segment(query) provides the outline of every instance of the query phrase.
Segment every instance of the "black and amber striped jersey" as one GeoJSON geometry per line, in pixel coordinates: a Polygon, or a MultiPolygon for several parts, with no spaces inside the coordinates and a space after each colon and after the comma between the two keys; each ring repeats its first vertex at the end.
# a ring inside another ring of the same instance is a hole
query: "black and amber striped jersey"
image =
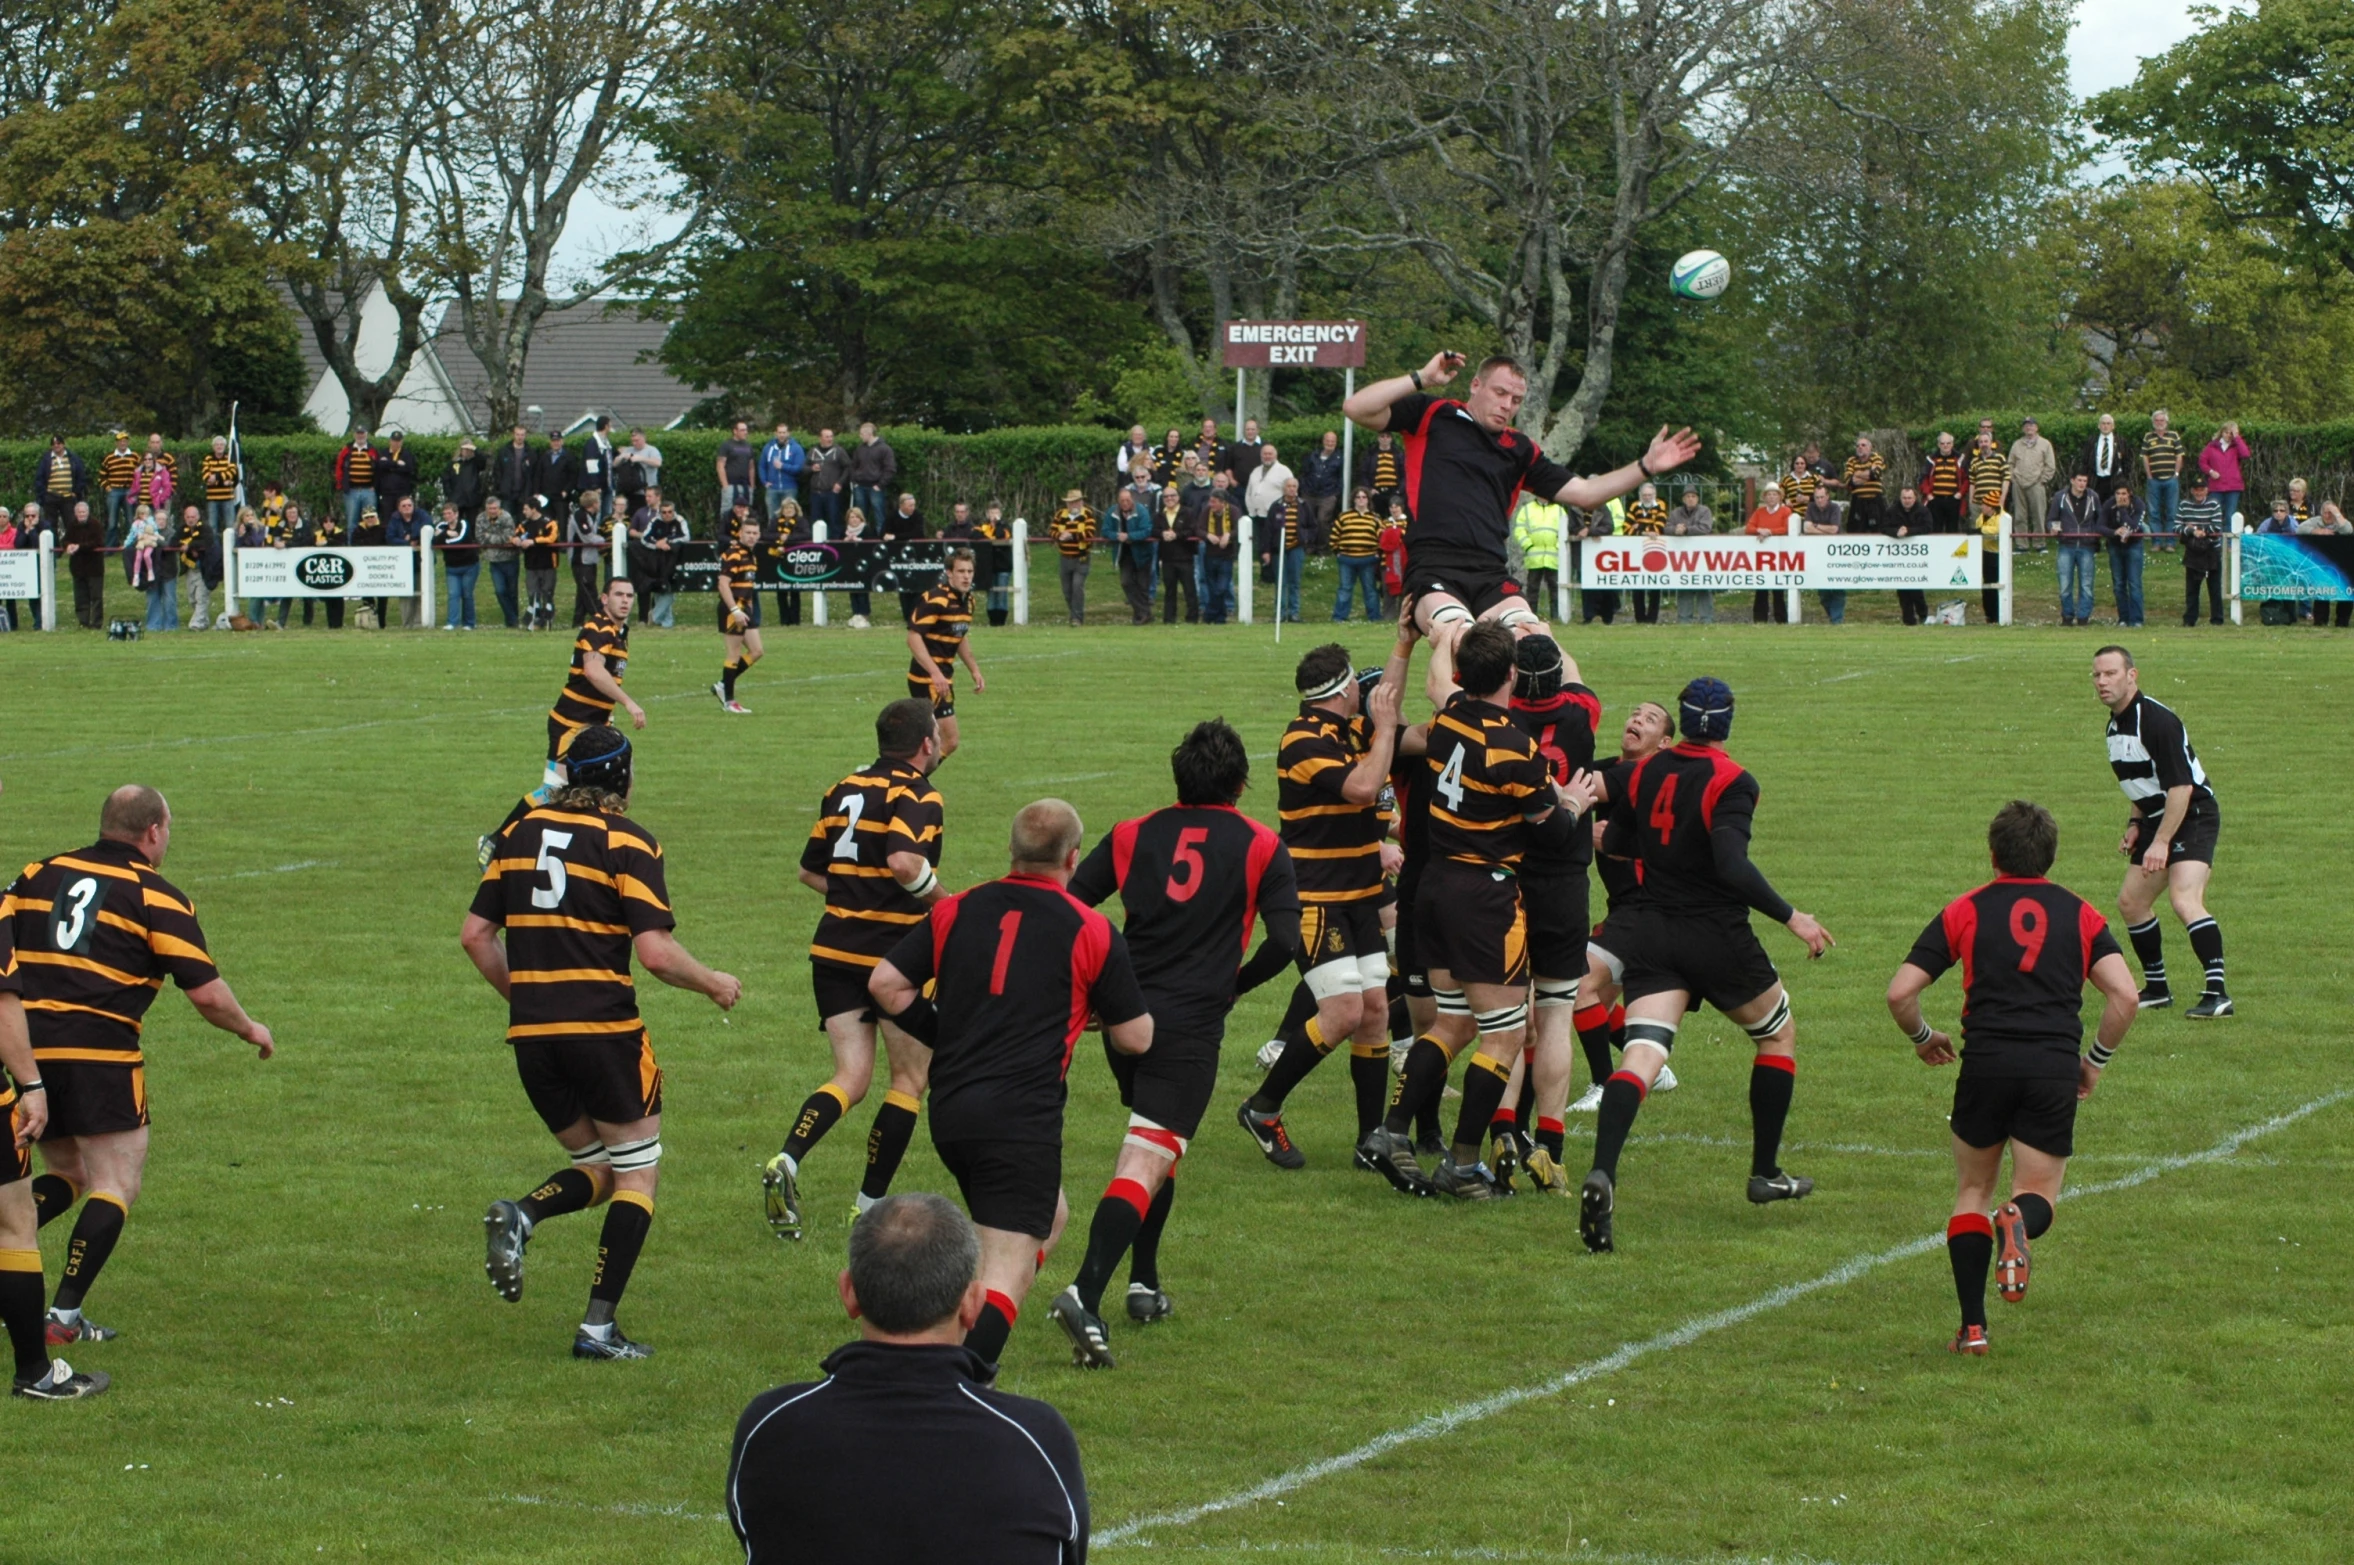
{"type": "Polygon", "coordinates": [[[1663,532],[1668,513],[1666,502],[1656,499],[1648,501],[1636,500],[1626,507],[1624,532],[1636,535],[1659,535],[1663,532]]]}
{"type": "Polygon", "coordinates": [[[1367,512],[1352,509],[1343,512],[1334,520],[1330,532],[1330,547],[1335,556],[1358,558],[1377,556],[1380,552],[1379,535],[1383,524],[1382,519],[1367,512]]]}
{"type": "Polygon", "coordinates": [[[1169,447],[1165,445],[1155,449],[1152,454],[1152,476],[1155,483],[1164,487],[1176,482],[1182,471],[1183,461],[1187,451],[1182,447],[1169,447]]]}
{"type": "Polygon", "coordinates": [[[747,549],[739,543],[731,543],[725,547],[719,557],[719,578],[727,584],[732,593],[734,604],[749,615],[757,593],[758,557],[756,549],[747,549]]]}
{"type": "Polygon", "coordinates": [[[1359,804],[1345,799],[1345,781],[1370,749],[1368,721],[1364,716],[1343,719],[1305,704],[1283,734],[1278,750],[1280,839],[1293,857],[1301,902],[1316,905],[1378,898],[1383,888],[1379,850],[1391,820],[1378,798],[1359,804]]]}
{"type": "Polygon", "coordinates": [[[234,500],[238,483],[238,464],[229,456],[207,454],[201,462],[200,480],[207,502],[226,502],[234,500]]]}
{"type": "Polygon", "coordinates": [[[2184,459],[2184,443],[2180,432],[2170,429],[2163,432],[2154,431],[2142,439],[2141,454],[2147,463],[2150,478],[2161,481],[2175,478],[2180,475],[2184,459]]]}
{"type": "Polygon", "coordinates": [[[126,449],[108,451],[99,461],[98,472],[100,487],[107,490],[126,490],[132,485],[137,473],[139,457],[137,453],[126,449]]]}
{"type": "MultiPolygon", "coordinates": [[[[0,916],[0,994],[21,995],[22,985],[13,949],[13,923],[9,917],[0,916]]],[[[0,1064],[0,1115],[12,1108],[18,1097],[16,1086],[4,1064],[0,1064]]],[[[4,1118],[0,1118],[0,1126],[9,1122],[4,1118]]],[[[0,1149],[0,1155],[5,1155],[5,1149],[0,1149]]]]}
{"type": "Polygon", "coordinates": [[[1975,448],[1970,454],[1968,463],[1971,491],[1975,498],[1993,499],[2000,496],[2009,480],[2009,460],[1998,448],[1975,448]]]}
{"type": "Polygon", "coordinates": [[[1428,727],[1426,766],[1432,772],[1427,845],[1431,855],[1485,868],[1512,868],[1520,862],[1525,846],[1524,822],[1549,811],[1553,803],[1547,764],[1532,736],[1516,724],[1505,710],[1457,691],[1428,727]]]}
{"type": "Polygon", "coordinates": [[[1075,511],[1067,509],[1054,513],[1049,522],[1049,529],[1062,556],[1069,558],[1085,558],[1099,532],[1097,517],[1090,509],[1082,506],[1075,511]]]}
{"type": "Polygon", "coordinates": [[[191,903],[131,845],[104,839],[91,846],[28,865],[0,900],[0,919],[8,924],[35,1059],[140,1065],[143,1018],[167,975],[187,990],[218,978],[191,903]]]}
{"type": "Polygon", "coordinates": [[[635,935],[674,928],[660,846],[651,832],[622,815],[545,806],[534,808],[508,829],[478,886],[470,911],[505,930],[510,986],[508,1042],[576,1042],[643,1032],[631,970],[635,935]]]}
{"type": "Polygon", "coordinates": [[[1782,479],[1786,502],[1795,510],[1803,510],[1822,481],[1823,475],[1804,465],[1795,468],[1782,479]]]}
{"type": "Polygon", "coordinates": [[[1843,483],[1851,500],[1875,500],[1883,496],[1888,461],[1876,452],[1868,457],[1852,456],[1846,459],[1843,471],[1843,483]]]}
{"type": "MultiPolygon", "coordinates": [[[[918,636],[943,675],[953,681],[956,657],[969,632],[972,618],[972,592],[960,592],[950,587],[944,577],[921,595],[907,622],[908,630],[918,636]]],[[[928,678],[919,662],[911,657],[908,673],[911,686],[922,685],[928,688],[928,678]]]]}
{"type": "Polygon", "coordinates": [[[800,868],[826,877],[825,907],[809,949],[814,960],[873,968],[926,913],[928,906],[901,887],[888,862],[893,853],[916,853],[936,867],[941,854],[944,813],[943,799],[928,777],[904,759],[881,758],[839,781],[826,795],[801,855],[800,868]]]}
{"type": "Polygon", "coordinates": [[[369,443],[362,441],[346,447],[343,453],[343,476],[345,489],[372,489],[375,483],[376,451],[369,443]]]}
{"type": "Polygon", "coordinates": [[[1400,451],[1394,446],[1384,449],[1377,446],[1371,454],[1370,473],[1371,481],[1368,487],[1378,493],[1394,492],[1403,486],[1403,470],[1400,451]]]}
{"type": "Polygon", "coordinates": [[[607,674],[619,685],[626,672],[628,628],[601,609],[590,614],[577,632],[568,678],[550,714],[560,722],[575,727],[609,722],[614,703],[589,682],[585,669],[585,658],[593,653],[602,657],[607,674]]]}
{"type": "Polygon", "coordinates": [[[1920,488],[1924,499],[1947,499],[1959,497],[1963,491],[1963,455],[1956,453],[1933,453],[1928,457],[1920,488]]]}

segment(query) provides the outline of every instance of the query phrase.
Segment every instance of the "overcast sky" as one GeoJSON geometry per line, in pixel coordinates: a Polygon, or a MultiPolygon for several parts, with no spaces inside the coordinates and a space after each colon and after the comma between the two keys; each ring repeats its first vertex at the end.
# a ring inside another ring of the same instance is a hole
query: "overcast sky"
{"type": "MultiPolygon", "coordinates": [[[[2070,37],[2071,87],[2080,98],[2131,81],[2144,55],[2161,52],[2190,34],[2194,27],[2188,13],[2193,0],[2079,0],[2076,22],[2070,37]]],[[[630,232],[626,217],[586,192],[576,203],[558,254],[559,269],[582,266],[617,247],[630,232]]]]}

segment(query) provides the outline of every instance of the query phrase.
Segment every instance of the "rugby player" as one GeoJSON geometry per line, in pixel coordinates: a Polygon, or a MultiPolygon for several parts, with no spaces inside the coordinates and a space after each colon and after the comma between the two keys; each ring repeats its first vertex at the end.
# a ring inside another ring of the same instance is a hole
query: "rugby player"
{"type": "Polygon", "coordinates": [[[2155,903],[2163,886],[2204,970],[2204,994],[2186,1013],[2190,1019],[2216,1019],[2233,1015],[2235,1006],[2226,989],[2223,936],[2203,904],[2219,832],[2220,812],[2216,796],[2177,713],[2140,692],[2136,665],[2128,649],[2114,644],[2097,650],[2093,667],[2095,693],[2110,712],[2105,741],[2113,773],[2133,810],[2118,847],[2128,864],[2118,896],[2118,907],[2144,976],[2138,1002],[2146,1009],[2173,1004],[2155,903]]]}
{"type": "Polygon", "coordinates": [[[1398,703],[1406,666],[1396,655],[1370,697],[1371,715],[1362,713],[1359,681],[1346,647],[1328,643],[1306,653],[1294,670],[1301,706],[1278,743],[1278,808],[1281,838],[1295,864],[1303,912],[1298,962],[1317,1009],[1312,1029],[1292,1037],[1255,1094],[1237,1107],[1236,1120],[1275,1165],[1293,1169],[1305,1164],[1281,1119],[1287,1094],[1344,1038],[1349,1042],[1360,1137],[1378,1121],[1389,1084],[1388,949],[1378,910],[1385,887],[1381,849],[1390,829],[1383,799],[1397,739],[1398,703]]]}
{"type": "Polygon", "coordinates": [[[1722,750],[1735,715],[1733,693],[1722,681],[1703,676],[1688,683],[1678,701],[1683,742],[1661,753],[1608,767],[1601,779],[1605,798],[1621,806],[1613,828],[1632,844],[1641,882],[1629,906],[1611,916],[1610,949],[1621,959],[1627,1017],[1624,1058],[1603,1088],[1593,1165],[1581,1188],[1580,1236],[1595,1253],[1612,1249],[1617,1164],[1640,1105],[1670,1053],[1683,1015],[1704,1000],[1745,1029],[1757,1047],[1749,1085],[1754,1150],[1746,1197],[1757,1204],[1805,1197],[1814,1182],[1783,1171],[1777,1158],[1795,1080],[1795,1033],[1789,1000],[1776,970],[1749,926],[1751,909],[1787,925],[1816,959],[1834,943],[1828,930],[1780,897],[1748,857],[1749,837],[1759,792],[1757,782],[1722,750]]]}
{"type": "Polygon", "coordinates": [[[1952,901],[1929,923],[1892,979],[1886,997],[1891,1014],[1926,1065],[1943,1067],[1958,1058],[1951,1037],[1922,1018],[1921,996],[1951,965],[1961,964],[1963,981],[1960,1063],[1950,1119],[1958,1186],[1946,1239],[1962,1315],[1951,1351],[1980,1356],[1988,1351],[1985,1285],[1991,1263],[2004,1301],[2020,1302],[2029,1282],[2030,1244],[2050,1227],[2072,1147],[2077,1104],[2091,1095],[2139,1010],[2137,993],[2118,945],[2100,911],[2045,877],[2056,855],[2058,827],[2050,813],[2027,801],[2012,801],[1995,814],[1987,835],[1996,880],[1952,901]],[[2082,1056],[2082,988],[2089,980],[2106,1000],[2093,1047],[2082,1056]],[[2012,1162],[2012,1196],[1997,1209],[1990,1206],[2007,1142],[2012,1162]]]}
{"type": "Polygon", "coordinates": [[[460,932],[460,943],[486,981],[510,1004],[507,1034],[526,1097],[568,1156],[568,1164],[519,1199],[494,1201],[486,1213],[486,1273],[502,1298],[515,1303],[523,1290],[525,1248],[538,1223],[609,1202],[585,1315],[573,1338],[572,1356],[596,1361],[650,1358],[652,1348],[625,1337],[614,1318],[653,1219],[660,1156],[662,1074],[637,1006],[631,955],[664,984],[705,994],[725,1012],[741,997],[737,978],[705,967],[676,940],[660,843],[625,813],[633,783],[632,742],[608,724],[577,733],[568,748],[568,783],[545,805],[532,807],[500,843],[505,852],[486,868],[460,932]]]}
{"type": "Polygon", "coordinates": [[[1401,1192],[1483,1200],[1501,1193],[1480,1156],[1525,1034],[1528,970],[1527,925],[1516,871],[1531,839],[1552,843],[1576,828],[1577,818],[1592,802],[1592,777],[1583,773],[1556,785],[1531,736],[1512,722],[1507,708],[1517,673],[1514,637],[1504,626],[1474,626],[1456,641],[1434,643],[1427,688],[1439,711],[1421,739],[1433,777],[1427,844],[1430,856],[1418,886],[1415,934],[1437,1005],[1433,1026],[1414,1042],[1387,1118],[1364,1136],[1359,1148],[1401,1192]],[[1466,1075],[1451,1153],[1424,1179],[1407,1132],[1416,1111],[1443,1092],[1451,1061],[1477,1035],[1478,1045],[1466,1075]]]}
{"type": "Polygon", "coordinates": [[[7,1139],[0,1147],[0,1324],[5,1326],[14,1355],[12,1394],[35,1400],[71,1400],[101,1394],[111,1381],[103,1372],[79,1373],[47,1353],[43,1268],[38,1246],[39,1216],[31,1185],[31,1144],[40,1138],[49,1118],[46,1084],[34,1060],[21,997],[22,981],[13,946],[13,919],[0,916],[0,1131],[7,1139]]]}
{"type": "Polygon", "coordinates": [[[1403,497],[1414,524],[1407,533],[1404,590],[1420,633],[1449,644],[1477,618],[1502,620],[1520,632],[1543,628],[1504,567],[1510,519],[1523,490],[1561,504],[1592,510],[1654,478],[1686,466],[1701,448],[1689,428],[1671,433],[1663,426],[1641,459],[1600,477],[1577,478],[1551,460],[1515,422],[1527,393],[1526,375],[1515,360],[1498,354],[1480,362],[1461,401],[1427,394],[1452,382],[1467,360],[1463,354],[1445,350],[1420,370],[1363,386],[1344,402],[1343,413],[1366,430],[1399,432],[1405,449],[1403,497]]]}
{"type": "Polygon", "coordinates": [[[918,598],[907,622],[907,640],[911,656],[907,679],[910,697],[928,699],[939,730],[939,761],[944,761],[957,750],[960,741],[955,709],[953,679],[956,660],[961,658],[972,674],[975,695],[985,692],[986,684],[971,646],[972,590],[975,571],[974,555],[968,548],[951,550],[939,580],[918,598]]]}
{"type": "Polygon", "coordinates": [[[1176,1188],[1174,1176],[1214,1091],[1225,1020],[1237,996],[1280,974],[1299,954],[1301,911],[1291,855],[1277,834],[1234,808],[1249,782],[1248,752],[1239,734],[1221,719],[1198,724],[1171,755],[1177,804],[1116,826],[1081,864],[1068,888],[1080,902],[1097,907],[1117,891],[1125,910],[1124,931],[1142,998],[1153,1019],[1153,1049],[1140,1056],[1107,1047],[1107,1059],[1131,1115],[1111,1179],[1092,1218],[1086,1254],[1075,1280],[1050,1306],[1081,1368],[1113,1367],[1100,1303],[1115,1267],[1134,1245],[1126,1312],[1140,1326],[1168,1318],[1174,1304],[1159,1285],[1158,1250],[1176,1188]],[[1257,954],[1246,963],[1252,927],[1262,917],[1268,929],[1257,954]]]}
{"type": "Polygon", "coordinates": [[[46,1227],[87,1194],[45,1326],[49,1345],[108,1340],[119,1334],[84,1317],[81,1306],[115,1247],[140,1191],[149,1140],[149,1118],[141,1038],[144,1015],[168,975],[206,1021],[252,1045],[264,1061],[276,1052],[271,1031],[248,1015],[218,973],[189,899],[159,874],[170,845],[173,821],[166,799],[152,788],[127,784],[107,796],[97,843],[28,865],[0,900],[0,918],[9,922],[35,1067],[49,1114],[39,1142],[45,1172],[31,1183],[39,1224],[46,1227]]]}
{"type": "Polygon", "coordinates": [[[980,1237],[985,1304],[964,1345],[992,1365],[999,1359],[1038,1268],[1051,1253],[1068,1217],[1060,1179],[1067,1069],[1075,1044],[1091,1013],[1101,1021],[1110,1049],[1140,1055],[1152,1046],[1155,1022],[1144,1006],[1124,938],[1101,914],[1072,897],[1066,887],[1079,862],[1083,827],[1076,811],[1062,800],[1044,799],[1024,807],[1013,819],[1009,874],[938,902],[876,968],[869,989],[881,1014],[933,1049],[933,1139],[940,1160],[956,1180],[980,1237]]]}
{"type": "Polygon", "coordinates": [[[725,712],[741,715],[749,712],[736,698],[736,683],[763,655],[758,577],[758,551],[761,529],[758,519],[747,516],[741,518],[734,538],[720,554],[716,584],[719,600],[717,616],[725,657],[721,678],[710,687],[725,712]]]}
{"type": "Polygon", "coordinates": [[[889,703],[876,718],[878,759],[845,777],[827,792],[803,849],[798,878],[825,898],[810,948],[813,994],[835,1063],[832,1077],[804,1101],[781,1151],[763,1167],[764,1205],[772,1229],[781,1240],[802,1238],[803,1213],[798,1181],[801,1162],[840,1118],[864,1099],[872,1081],[879,1024],[887,1054],[889,1086],[868,1137],[866,1169],[852,1217],[886,1195],[913,1133],[928,1079],[930,1051],[923,1043],[877,1018],[867,987],[874,968],[946,893],[937,876],[944,820],[943,799],[929,779],[940,758],[940,738],[929,701],[912,697],[889,703]]]}
{"type": "MultiPolygon", "coordinates": [[[[1638,881],[1633,860],[1625,853],[1605,850],[1615,806],[1603,801],[1593,813],[1594,864],[1606,894],[1605,917],[1589,934],[1586,944],[1587,965],[1572,1022],[1589,1069],[1590,1086],[1568,1110],[1585,1114],[1599,1110],[1605,1081],[1613,1071],[1613,1048],[1623,1046],[1624,1008],[1620,1003],[1623,966],[1608,944],[1610,916],[1633,897],[1638,881]]],[[[1675,716],[1658,702],[1639,702],[1631,711],[1620,736],[1620,761],[1629,763],[1670,746],[1675,738],[1675,716]]],[[[1655,1093],[1674,1090],[1678,1083],[1671,1067],[1663,1062],[1650,1090],[1655,1093]]]]}
{"type": "Polygon", "coordinates": [[[542,783],[520,799],[494,833],[478,838],[478,862],[487,869],[504,834],[532,808],[547,802],[568,780],[564,749],[581,730],[609,724],[616,704],[629,713],[636,730],[646,727],[645,710],[621,688],[627,665],[627,637],[635,590],[631,580],[617,576],[606,585],[597,611],[590,614],[576,632],[568,676],[547,719],[548,747],[542,783]]]}

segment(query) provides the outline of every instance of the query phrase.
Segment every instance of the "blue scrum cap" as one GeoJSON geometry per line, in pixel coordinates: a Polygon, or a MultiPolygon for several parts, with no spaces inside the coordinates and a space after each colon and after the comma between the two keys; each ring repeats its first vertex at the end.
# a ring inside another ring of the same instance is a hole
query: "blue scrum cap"
{"type": "Polygon", "coordinates": [[[1684,688],[1679,700],[1679,727],[1688,739],[1721,742],[1729,737],[1734,713],[1734,695],[1727,684],[1713,677],[1704,676],[1693,680],[1684,688]]]}

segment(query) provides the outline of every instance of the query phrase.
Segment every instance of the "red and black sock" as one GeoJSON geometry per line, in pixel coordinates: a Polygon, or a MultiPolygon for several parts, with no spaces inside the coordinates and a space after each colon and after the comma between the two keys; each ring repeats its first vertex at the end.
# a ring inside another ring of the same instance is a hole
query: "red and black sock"
{"type": "Polygon", "coordinates": [[[1175,1180],[1173,1170],[1155,1194],[1150,1208],[1131,1247],[1130,1283],[1158,1289],[1158,1250],[1174,1197],[1175,1180]]]}
{"type": "Polygon", "coordinates": [[[1019,1307],[1013,1299],[992,1288],[987,1291],[986,1300],[979,1319],[966,1337],[964,1345],[992,1366],[998,1361],[1018,1317],[1019,1307]]]}
{"type": "Polygon", "coordinates": [[[44,1280],[41,1257],[37,1249],[0,1249],[0,1315],[14,1351],[16,1381],[34,1381],[48,1374],[49,1362],[45,1341],[44,1280]]]}
{"type": "Polygon", "coordinates": [[[2039,1194],[2031,1192],[2014,1193],[2012,1200],[2021,1213],[2027,1238],[2033,1240],[2041,1237],[2052,1226],[2054,1211],[2051,1202],[2039,1194]]]}
{"type": "Polygon", "coordinates": [[[1387,1130],[1404,1135],[1426,1105],[1432,1110],[1432,1129],[1435,1136],[1435,1108],[1446,1083],[1450,1062],[1446,1053],[1434,1039],[1424,1036],[1416,1039],[1409,1053],[1385,1119],[1387,1130]]]}
{"type": "Polygon", "coordinates": [[[1100,1199],[1091,1224],[1087,1251],[1073,1285],[1082,1304],[1090,1313],[1100,1313],[1101,1298],[1122,1256],[1128,1253],[1148,1215],[1154,1200],[1140,1183],[1123,1177],[1113,1179],[1100,1199]]]}
{"type": "Polygon", "coordinates": [[[1498,1117],[1501,1101],[1509,1079],[1509,1067],[1492,1059],[1484,1051],[1473,1051],[1462,1086],[1462,1099],[1452,1146],[1454,1158],[1459,1165],[1475,1164],[1480,1158],[1489,1125],[1498,1117]]]}
{"type": "Polygon", "coordinates": [[[79,1308],[89,1288],[93,1285],[120,1238],[128,1213],[120,1198],[108,1191],[93,1191],[70,1237],[65,1266],[54,1298],[55,1308],[70,1311],[79,1308]]]}
{"type": "Polygon", "coordinates": [[[1984,1213],[1967,1213],[1952,1217],[1947,1228],[1947,1242],[1963,1326],[1986,1327],[1985,1286],[1995,1246],[1992,1222],[1984,1213]]]}
{"type": "Polygon", "coordinates": [[[860,1192],[869,1202],[880,1200],[889,1193],[890,1186],[909,1146],[920,1113],[920,1100],[897,1090],[890,1090],[871,1127],[866,1150],[866,1166],[860,1192]]]}
{"type": "Polygon", "coordinates": [[[602,1197],[599,1179],[585,1168],[574,1164],[552,1175],[540,1186],[516,1202],[529,1222],[535,1226],[548,1218],[583,1210],[596,1205],[602,1197]]]}
{"type": "Polygon", "coordinates": [[[1608,1007],[1597,1004],[1578,1009],[1573,1014],[1573,1024],[1593,1083],[1600,1086],[1613,1072],[1611,1013],[1608,1007]]]}
{"type": "Polygon", "coordinates": [[[806,1099],[781,1150],[794,1161],[796,1168],[809,1151],[840,1119],[848,1109],[848,1099],[840,1088],[829,1082],[806,1099]]]}
{"type": "Polygon", "coordinates": [[[1559,1118],[1541,1117],[1536,1121],[1534,1140],[1558,1162],[1564,1157],[1565,1123],[1559,1118]]]}
{"type": "Polygon", "coordinates": [[[39,1226],[45,1226],[71,1209],[79,1197],[79,1190],[71,1181],[52,1173],[45,1173],[35,1177],[31,1182],[39,1226]]]}
{"type": "Polygon", "coordinates": [[[1626,1071],[1618,1071],[1604,1082],[1597,1125],[1593,1166],[1615,1179],[1619,1157],[1648,1089],[1638,1076],[1626,1071]]]}
{"type": "Polygon", "coordinates": [[[1753,1176],[1771,1177],[1779,1173],[1778,1153],[1794,1089],[1795,1060],[1788,1055],[1756,1055],[1748,1092],[1753,1122],[1753,1176]]]}
{"type": "Polygon", "coordinates": [[[637,1190],[618,1190],[613,1195],[601,1233],[585,1323],[601,1326],[612,1321],[650,1229],[654,1205],[652,1196],[637,1190]]]}

